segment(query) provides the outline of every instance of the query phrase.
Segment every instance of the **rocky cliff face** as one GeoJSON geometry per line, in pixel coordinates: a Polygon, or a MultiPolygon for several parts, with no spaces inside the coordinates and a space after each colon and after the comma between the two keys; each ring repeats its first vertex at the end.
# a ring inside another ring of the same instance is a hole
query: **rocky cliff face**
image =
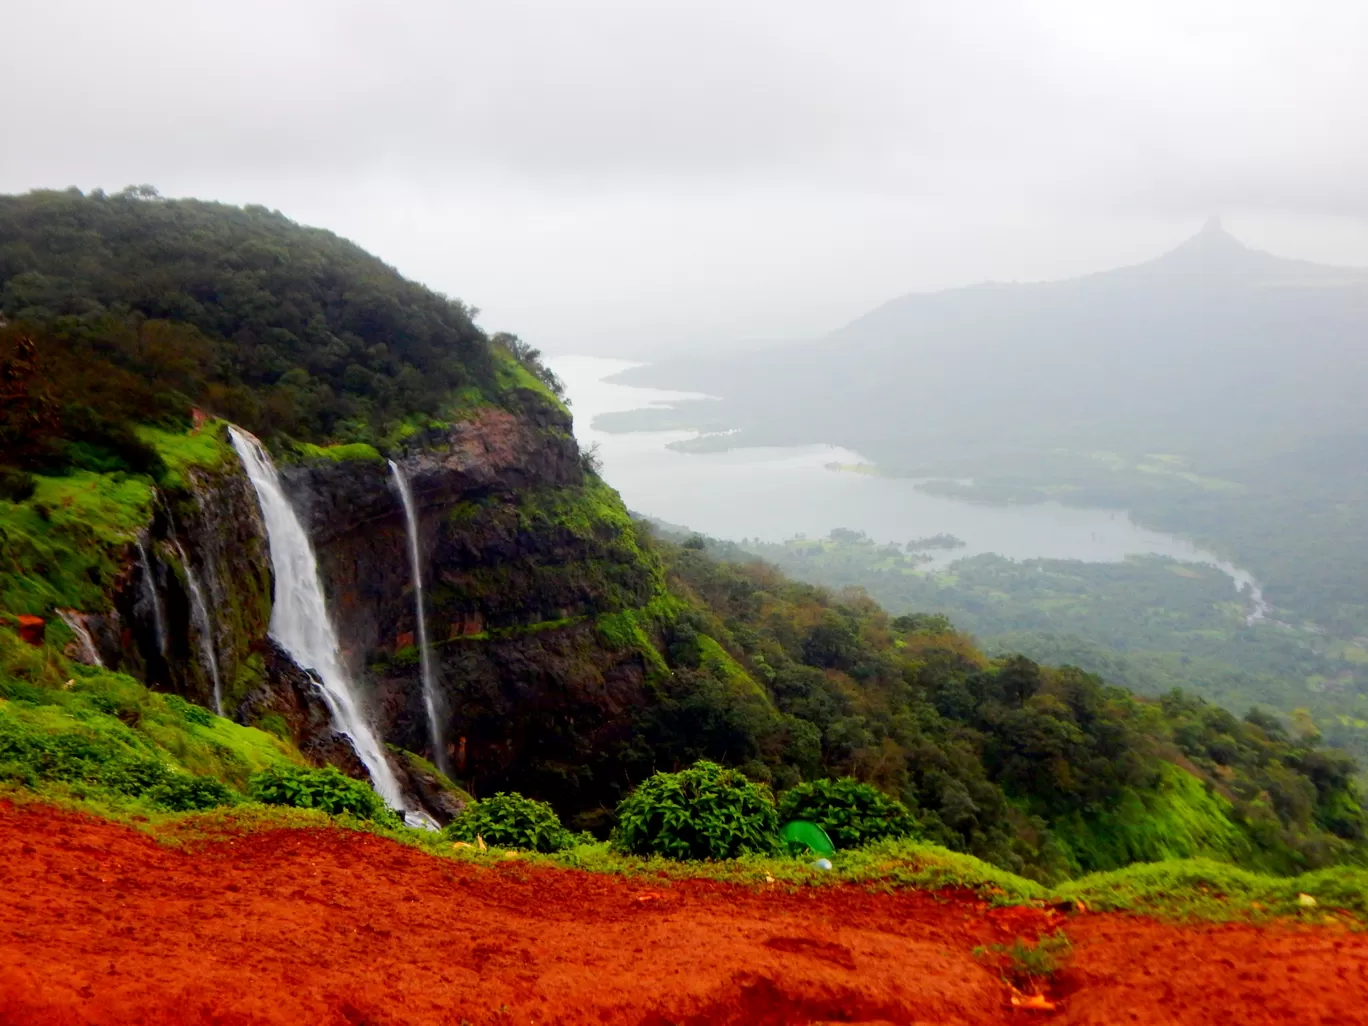
{"type": "Polygon", "coordinates": [[[479,795],[503,788],[527,789],[581,812],[614,799],[623,781],[605,778],[607,753],[629,738],[634,711],[645,704],[651,654],[641,645],[623,645],[600,629],[600,619],[647,607],[664,587],[660,567],[642,551],[619,497],[583,468],[567,414],[526,391],[518,408],[484,407],[454,426],[413,437],[396,457],[411,483],[418,511],[420,557],[428,584],[426,610],[437,684],[442,753],[432,752],[415,645],[416,615],[405,518],[391,472],[385,462],[317,462],[285,471],[286,485],[313,538],[333,611],[356,680],[365,681],[378,727],[386,741],[450,766],[453,775],[479,795]]]}
{"type": "MultiPolygon", "coordinates": [[[[500,406],[479,406],[457,423],[412,435],[393,456],[412,483],[443,750],[433,751],[416,647],[416,613],[406,520],[392,473],[385,459],[313,459],[282,467],[284,485],[311,537],[345,659],[383,741],[422,758],[395,753],[395,768],[438,818],[453,811],[425,760],[442,764],[476,795],[512,788],[537,793],[592,824],[596,807],[611,806],[626,783],[615,757],[630,742],[636,715],[649,701],[660,658],[641,626],[665,599],[663,573],[654,556],[642,549],[621,501],[582,462],[568,413],[531,390],[521,390],[500,406]]],[[[230,450],[218,464],[186,467],[181,485],[159,494],[137,543],[125,549],[109,612],[86,616],[103,662],[210,708],[215,704],[214,669],[225,715],[293,737],[307,756],[359,775],[363,772],[346,739],[333,732],[328,713],[310,679],[268,637],[272,588],[269,550],[252,486],[230,450]],[[208,632],[196,610],[191,576],[210,609],[208,632]]]]}
{"type": "Polygon", "coordinates": [[[211,708],[215,707],[215,675],[225,713],[230,714],[246,693],[261,683],[266,667],[265,639],[271,608],[271,573],[265,534],[250,483],[236,461],[186,468],[178,487],[157,493],[136,542],[125,547],[119,560],[123,568],[110,587],[112,609],[83,616],[104,665],[131,673],[150,684],[211,708]],[[195,587],[204,606],[197,609],[195,587]]]}

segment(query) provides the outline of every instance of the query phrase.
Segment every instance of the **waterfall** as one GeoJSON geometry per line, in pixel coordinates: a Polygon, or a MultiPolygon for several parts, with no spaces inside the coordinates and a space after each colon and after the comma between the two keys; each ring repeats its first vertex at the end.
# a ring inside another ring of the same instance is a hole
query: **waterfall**
{"type": "Polygon", "coordinates": [[[157,647],[160,654],[165,657],[167,650],[167,634],[159,598],[149,556],[144,544],[140,538],[136,542],[142,570],[142,583],[144,601],[151,606],[157,647]]]}
{"type": "Polygon", "coordinates": [[[425,620],[424,596],[416,510],[411,488],[403,469],[391,459],[389,465],[404,508],[415,603],[417,632],[424,703],[428,719],[430,743],[434,763],[442,773],[448,774],[446,756],[438,712],[436,684],[425,620]]]}
{"type": "Polygon", "coordinates": [[[191,597],[192,614],[200,640],[201,654],[211,675],[215,712],[220,716],[224,715],[222,689],[219,667],[216,654],[210,615],[203,591],[185,550],[181,544],[173,538],[173,543],[181,559],[191,597]]]}
{"type": "Polygon", "coordinates": [[[201,656],[209,672],[213,689],[214,710],[218,715],[223,716],[221,676],[217,658],[210,615],[204,592],[186,551],[176,533],[175,518],[164,494],[158,492],[165,518],[171,544],[180,558],[190,593],[192,620],[199,636],[201,656]]]}
{"type": "Polygon", "coordinates": [[[261,442],[235,426],[229,426],[230,437],[256,493],[265,527],[274,576],[274,595],[269,633],[301,668],[314,678],[330,711],[334,728],[349,738],[380,796],[396,811],[407,812],[401,790],[375,732],[362,716],[351,681],[342,664],[339,642],[327,610],[319,578],[315,553],[300,521],[282,489],[277,471],[261,442]]]}
{"type": "Polygon", "coordinates": [[[78,660],[87,665],[104,668],[104,664],[92,637],[86,625],[84,615],[76,610],[59,608],[55,610],[58,615],[76,636],[80,655],[78,660]]]}

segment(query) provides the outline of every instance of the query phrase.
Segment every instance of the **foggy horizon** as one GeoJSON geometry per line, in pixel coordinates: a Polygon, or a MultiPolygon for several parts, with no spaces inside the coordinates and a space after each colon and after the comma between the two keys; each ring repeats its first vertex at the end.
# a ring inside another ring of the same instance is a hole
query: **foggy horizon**
{"type": "Polygon", "coordinates": [[[1349,3],[1323,3],[1293,12],[1276,4],[1172,3],[1100,12],[1084,4],[999,4],[974,12],[877,4],[835,14],[815,5],[631,5],[605,0],[570,10],[540,3],[420,5],[382,15],[359,5],[172,4],[154,0],[114,9],[69,0],[20,4],[8,26],[14,45],[0,82],[22,102],[10,113],[0,192],[154,184],[163,194],[266,206],[353,240],[409,276],[478,307],[488,330],[511,330],[548,351],[650,355],[657,348],[822,336],[896,296],[992,281],[1055,280],[1146,261],[1182,243],[1213,213],[1245,244],[1283,256],[1342,266],[1368,266],[1368,144],[1350,130],[1356,97],[1368,93],[1368,71],[1357,58],[1368,41],[1368,13],[1349,3]]]}

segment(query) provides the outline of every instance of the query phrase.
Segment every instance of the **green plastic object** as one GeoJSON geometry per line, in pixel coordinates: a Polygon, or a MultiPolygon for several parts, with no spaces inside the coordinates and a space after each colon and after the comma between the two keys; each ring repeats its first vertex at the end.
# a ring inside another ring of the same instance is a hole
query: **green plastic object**
{"type": "Polygon", "coordinates": [[[803,820],[794,820],[784,824],[780,831],[780,836],[791,854],[799,855],[809,852],[821,856],[829,856],[835,853],[835,847],[826,832],[818,825],[812,822],[803,820]]]}

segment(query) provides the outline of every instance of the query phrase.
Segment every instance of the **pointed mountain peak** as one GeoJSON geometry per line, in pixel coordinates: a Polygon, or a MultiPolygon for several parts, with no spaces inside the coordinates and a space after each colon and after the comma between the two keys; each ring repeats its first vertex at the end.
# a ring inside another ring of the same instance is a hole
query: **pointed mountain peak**
{"type": "Polygon", "coordinates": [[[1219,215],[1212,215],[1207,218],[1202,227],[1200,234],[1204,236],[1215,235],[1228,235],[1223,226],[1222,221],[1219,215]]]}
{"type": "Polygon", "coordinates": [[[1361,281],[1366,276],[1362,270],[1334,268],[1276,256],[1249,246],[1226,230],[1218,216],[1210,216],[1199,232],[1162,256],[1121,273],[1155,274],[1199,282],[1219,281],[1253,283],[1282,283],[1340,280],[1361,281]]]}
{"type": "Polygon", "coordinates": [[[1185,242],[1179,248],[1201,248],[1208,251],[1218,247],[1228,249],[1248,250],[1247,246],[1224,228],[1221,218],[1217,215],[1212,215],[1205,220],[1200,231],[1185,242]]]}
{"type": "Polygon", "coordinates": [[[1205,222],[1200,231],[1154,262],[1159,268],[1187,271],[1196,270],[1209,271],[1243,269],[1253,261],[1258,261],[1262,258],[1274,259],[1251,249],[1224,228],[1219,216],[1211,216],[1205,222]]]}

